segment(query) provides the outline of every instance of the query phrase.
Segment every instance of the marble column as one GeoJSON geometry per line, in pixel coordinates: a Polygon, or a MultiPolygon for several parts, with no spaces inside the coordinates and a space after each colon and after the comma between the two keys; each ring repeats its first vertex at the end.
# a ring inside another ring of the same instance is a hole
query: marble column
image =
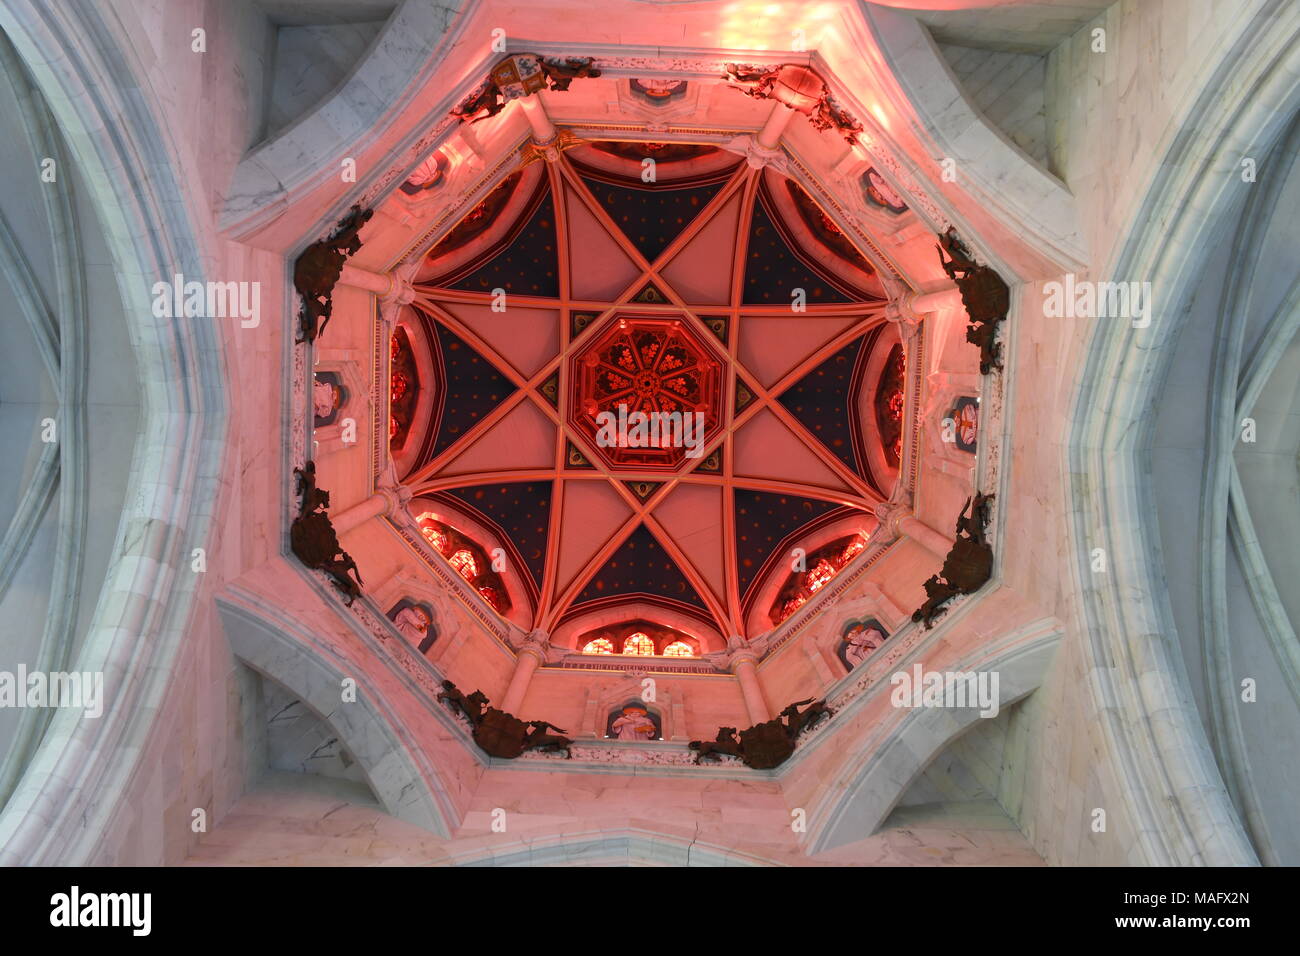
{"type": "Polygon", "coordinates": [[[767,150],[775,149],[794,114],[794,110],[782,103],[774,102],[771,113],[756,138],[756,144],[761,148],[767,150]]]}
{"type": "Polygon", "coordinates": [[[752,726],[767,721],[771,716],[769,708],[763,694],[757,671],[757,654],[750,650],[741,650],[732,654],[729,662],[731,671],[738,679],[748,716],[752,726]]]}
{"type": "Polygon", "coordinates": [[[917,542],[937,556],[945,558],[951,549],[954,539],[946,536],[927,525],[913,514],[904,502],[884,502],[876,506],[875,513],[886,540],[902,537],[907,537],[917,542]]]}
{"type": "Polygon", "coordinates": [[[935,554],[945,558],[952,548],[954,539],[949,539],[939,532],[931,528],[913,515],[905,513],[898,517],[897,522],[899,533],[920,543],[935,554]]]}
{"type": "Polygon", "coordinates": [[[532,96],[520,100],[521,107],[532,131],[534,142],[539,146],[545,146],[551,143],[556,139],[558,132],[546,111],[545,107],[538,97],[532,96]]]}
{"type": "Polygon", "coordinates": [[[373,293],[378,296],[383,303],[395,302],[406,304],[413,300],[414,294],[409,278],[397,272],[382,274],[349,264],[345,263],[339,279],[340,283],[362,289],[373,293]]]}
{"type": "Polygon", "coordinates": [[[365,499],[347,508],[330,515],[331,522],[337,534],[342,534],[359,526],[372,518],[385,515],[400,517],[409,502],[411,496],[409,490],[401,487],[395,488],[381,488],[365,499]]]}
{"type": "Polygon", "coordinates": [[[516,714],[524,699],[534,673],[544,659],[544,651],[539,647],[530,644],[526,644],[518,650],[515,669],[501,704],[501,709],[508,713],[516,714]]]}
{"type": "Polygon", "coordinates": [[[917,315],[923,315],[954,307],[961,308],[962,302],[959,289],[955,286],[950,288],[928,293],[913,293],[905,298],[906,307],[913,313],[917,315]]]}
{"type": "Polygon", "coordinates": [[[533,675],[539,666],[547,660],[551,653],[548,635],[543,631],[535,630],[521,643],[516,646],[516,665],[500,707],[505,712],[518,715],[518,708],[522,705],[533,675]]]}
{"type": "Polygon", "coordinates": [[[909,351],[922,321],[928,316],[936,312],[953,307],[961,308],[962,304],[959,290],[955,286],[928,293],[908,293],[889,303],[886,308],[885,315],[887,320],[897,325],[900,337],[909,351]]]}

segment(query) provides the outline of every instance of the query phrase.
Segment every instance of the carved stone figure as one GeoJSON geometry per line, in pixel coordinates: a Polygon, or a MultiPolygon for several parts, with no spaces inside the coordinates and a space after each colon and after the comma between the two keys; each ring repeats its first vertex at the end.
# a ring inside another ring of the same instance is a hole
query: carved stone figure
{"type": "Polygon", "coordinates": [[[656,730],[654,722],[649,716],[645,708],[628,706],[623,709],[622,714],[612,722],[612,729],[619,740],[650,740],[655,738],[656,730]]]}
{"type": "Polygon", "coordinates": [[[427,612],[419,606],[411,605],[401,609],[393,618],[394,624],[401,634],[418,647],[427,635],[431,621],[427,612]]]}
{"type": "Polygon", "coordinates": [[[977,264],[952,228],[939,237],[938,251],[943,270],[957,285],[970,320],[966,334],[967,341],[978,346],[981,351],[980,374],[988,374],[995,368],[1001,368],[1000,347],[997,340],[997,324],[1005,320],[1010,306],[1009,287],[995,271],[988,266],[977,264]]]}
{"type": "Polygon", "coordinates": [[[303,469],[294,469],[298,482],[298,492],[301,497],[300,513],[292,523],[290,531],[291,550],[308,567],[325,572],[337,588],[344,593],[349,607],[360,594],[362,583],[355,561],[342,549],[326,510],[329,505],[329,494],[316,486],[314,462],[308,461],[303,469]]]}
{"type": "Polygon", "coordinates": [[[349,212],[337,225],[330,237],[312,244],[296,260],[294,270],[294,286],[303,299],[303,305],[299,315],[300,335],[298,342],[313,342],[324,330],[332,312],[332,290],[339,279],[346,259],[357,252],[362,244],[358,235],[361,228],[373,216],[373,210],[363,210],[355,204],[349,212]]]}
{"type": "Polygon", "coordinates": [[[566,758],[570,758],[571,754],[569,749],[574,741],[563,735],[567,732],[545,721],[534,720],[528,723],[530,730],[524,742],[524,750],[537,750],[543,752],[556,752],[563,751],[566,758]],[[547,730],[554,730],[557,734],[549,734],[547,730]]]}
{"type": "Polygon", "coordinates": [[[542,90],[567,91],[574,78],[600,77],[601,73],[591,57],[544,57],[529,53],[517,53],[504,58],[495,64],[484,82],[452,111],[451,115],[462,121],[475,123],[499,114],[510,101],[530,96],[542,90]]]}
{"type": "Polygon", "coordinates": [[[851,668],[855,668],[885,641],[886,635],[877,627],[869,627],[858,625],[848,632],[845,638],[846,644],[844,655],[851,668]]]}
{"type": "Polygon", "coordinates": [[[738,63],[726,63],[724,67],[729,85],[748,96],[758,99],[776,98],[807,116],[811,124],[818,130],[837,129],[851,145],[857,143],[857,135],[863,131],[863,125],[832,96],[820,76],[806,66],[794,64],[785,64],[774,68],[738,63]],[[792,100],[790,91],[797,91],[792,100]],[[819,84],[821,92],[814,92],[819,84]]]}
{"type": "Polygon", "coordinates": [[[726,71],[725,76],[733,87],[749,96],[760,99],[765,99],[769,96],[777,74],[777,70],[749,64],[733,63],[726,63],[724,67],[726,71]]]}
{"type": "Polygon", "coordinates": [[[823,96],[817,107],[809,119],[813,126],[819,130],[836,129],[851,144],[857,143],[857,136],[864,128],[861,122],[846,110],[827,92],[823,96]]]}
{"type": "Polygon", "coordinates": [[[705,759],[718,760],[722,754],[739,757],[746,765],[756,769],[770,769],[780,765],[793,753],[800,734],[834,715],[824,700],[808,698],[791,704],[782,710],[779,716],[741,731],[738,739],[735,727],[720,727],[714,742],[691,741],[689,747],[697,752],[696,765],[705,759]]]}
{"type": "Polygon", "coordinates": [[[736,736],[736,727],[723,727],[718,730],[714,741],[691,741],[688,747],[698,752],[694,762],[698,764],[705,759],[716,761],[720,759],[720,755],[740,756],[740,743],[736,736]]]}
{"type": "Polygon", "coordinates": [[[746,765],[756,769],[771,769],[781,764],[793,753],[795,746],[795,738],[781,718],[777,717],[741,731],[741,756],[746,765]]]}
{"type": "Polygon", "coordinates": [[[478,746],[491,756],[512,760],[528,750],[555,752],[564,751],[566,758],[571,756],[569,749],[572,743],[563,730],[545,721],[526,722],[508,713],[488,705],[488,699],[479,689],[465,696],[451,680],[444,680],[437,699],[465,717],[472,727],[472,736],[478,746]]]}
{"type": "Polygon", "coordinates": [[[790,704],[780,712],[780,716],[785,718],[787,730],[792,741],[796,741],[803,732],[832,717],[833,713],[825,701],[809,698],[790,704]],[[804,705],[809,705],[801,712],[799,708],[804,705]]]}
{"type": "Polygon", "coordinates": [[[472,733],[473,738],[480,748],[490,755],[504,759],[514,759],[521,755],[526,748],[526,739],[528,735],[528,725],[517,717],[493,707],[488,707],[477,722],[472,733]]]}
{"type": "Polygon", "coordinates": [[[313,381],[312,399],[314,416],[318,419],[328,418],[339,407],[341,396],[340,390],[330,382],[317,379],[313,381]]]}
{"type": "Polygon", "coordinates": [[[550,82],[550,89],[557,91],[567,91],[573,79],[582,78],[598,78],[602,73],[596,66],[592,57],[565,57],[563,58],[542,58],[541,67],[550,82]]]}
{"type": "Polygon", "coordinates": [[[478,690],[468,695],[460,691],[452,681],[445,679],[442,683],[444,690],[436,696],[439,702],[450,702],[451,706],[473,725],[478,725],[489,699],[478,690]]]}
{"type": "Polygon", "coordinates": [[[452,111],[451,115],[463,121],[478,122],[496,115],[504,109],[506,102],[492,82],[488,81],[478,87],[452,111]]]}
{"type": "Polygon", "coordinates": [[[994,496],[978,494],[968,499],[956,523],[957,536],[940,572],[923,582],[927,600],[912,615],[912,620],[921,622],[929,630],[948,602],[957,595],[975,593],[991,578],[994,555],[984,533],[990,518],[988,503],[994,496]]]}

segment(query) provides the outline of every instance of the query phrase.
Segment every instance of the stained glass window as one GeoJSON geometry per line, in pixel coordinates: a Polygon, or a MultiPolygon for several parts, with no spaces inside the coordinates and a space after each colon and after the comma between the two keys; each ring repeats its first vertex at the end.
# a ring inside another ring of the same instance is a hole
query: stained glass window
{"type": "Polygon", "coordinates": [[[779,624],[801,607],[814,595],[833,579],[852,559],[865,550],[867,537],[860,533],[849,539],[841,539],[824,547],[809,558],[816,561],[808,571],[791,575],[786,586],[778,596],[770,612],[770,618],[773,624],[779,624]]]}
{"type": "Polygon", "coordinates": [[[629,636],[624,643],[623,654],[639,656],[653,656],[655,652],[653,642],[645,633],[637,632],[629,636]]]}
{"type": "Polygon", "coordinates": [[[448,546],[447,536],[432,526],[422,526],[420,529],[422,534],[429,543],[440,553],[445,553],[448,546]]]}
{"type": "Polygon", "coordinates": [[[453,568],[459,572],[467,581],[471,581],[478,576],[478,571],[474,557],[468,550],[463,549],[458,551],[449,558],[449,562],[453,568]]]}
{"type": "Polygon", "coordinates": [[[683,641],[674,641],[666,646],[663,651],[663,656],[668,657],[693,657],[694,653],[693,649],[690,645],[683,641]]]}
{"type": "Polygon", "coordinates": [[[587,643],[583,649],[583,654],[613,654],[614,650],[612,642],[605,638],[597,638],[587,643]]]}

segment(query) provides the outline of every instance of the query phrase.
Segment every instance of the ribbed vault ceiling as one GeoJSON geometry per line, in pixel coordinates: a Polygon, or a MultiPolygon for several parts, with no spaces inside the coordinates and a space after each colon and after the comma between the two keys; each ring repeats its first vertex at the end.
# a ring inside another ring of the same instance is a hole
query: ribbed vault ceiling
{"type": "Polygon", "coordinates": [[[414,348],[432,354],[434,408],[423,434],[406,437],[406,482],[414,492],[493,530],[528,577],[534,624],[548,630],[585,613],[623,603],[656,604],[697,619],[721,635],[753,633],[774,579],[787,576],[787,552],[797,544],[872,530],[872,506],[890,495],[898,461],[883,453],[869,392],[877,387],[896,336],[883,320],[884,291],[874,268],[795,183],[713,147],[598,142],[565,152],[555,164],[535,164],[505,180],[425,255],[416,278],[417,296],[405,321],[414,348]],[[593,416],[623,404],[630,411],[697,412],[710,424],[696,453],[662,456],[602,446],[593,416]]]}

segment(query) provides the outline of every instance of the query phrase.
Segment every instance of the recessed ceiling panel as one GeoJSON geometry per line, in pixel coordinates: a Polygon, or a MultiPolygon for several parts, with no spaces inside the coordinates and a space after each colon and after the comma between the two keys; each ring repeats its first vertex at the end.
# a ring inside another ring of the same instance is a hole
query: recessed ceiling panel
{"type": "Polygon", "coordinates": [[[771,411],[763,410],[738,430],[733,438],[733,471],[739,477],[764,478],[810,484],[837,490],[849,491],[844,484],[806,441],[792,432],[771,411]]]}
{"type": "Polygon", "coordinates": [[[653,263],[663,251],[723,187],[722,183],[682,188],[639,188],[603,182],[584,176],[584,181],[596,199],[633,244],[649,262],[653,263]]]}
{"type": "Polygon", "coordinates": [[[863,474],[855,449],[855,437],[853,433],[853,410],[857,384],[854,379],[864,339],[858,338],[843,347],[801,379],[779,397],[779,401],[814,435],[845,464],[859,474],[863,474]]]}
{"type": "Polygon", "coordinates": [[[743,317],[740,323],[738,350],[745,366],[766,389],[771,387],[798,365],[841,333],[863,320],[861,316],[842,316],[824,317],[792,313],[788,316],[768,317],[743,317]]]}
{"type": "Polygon", "coordinates": [[[567,189],[566,207],[572,298],[580,300],[612,301],[624,291],[640,273],[639,269],[580,198],[567,189]]]}
{"type": "Polygon", "coordinates": [[[575,605],[610,597],[635,594],[645,594],[691,605],[700,609],[706,609],[706,605],[662,545],[644,525],[639,526],[589,581],[575,600],[575,605]]]}
{"type": "Polygon", "coordinates": [[[687,556],[718,599],[725,603],[724,543],[721,506],[724,490],[719,486],[683,484],[674,489],[654,511],[654,516],[679,549],[687,556]]]}
{"type": "Polygon", "coordinates": [[[565,481],[563,495],[563,511],[557,568],[557,593],[567,588],[576,574],[586,566],[597,552],[618,530],[633,512],[619,494],[605,481],[565,481]]]}
{"type": "Polygon", "coordinates": [[[464,303],[446,303],[443,307],[503,358],[523,377],[530,377],[558,355],[560,347],[560,313],[558,309],[535,309],[509,305],[508,299],[505,311],[493,311],[490,306],[464,303]]]}
{"type": "Polygon", "coordinates": [[[727,305],[730,301],[733,270],[732,261],[742,195],[738,190],[712,218],[686,244],[680,252],[673,256],[663,271],[664,278],[686,302],[695,305],[727,305]]]}
{"type": "Polygon", "coordinates": [[[433,321],[439,351],[444,371],[445,395],[442,414],[432,451],[434,458],[467,434],[515,390],[514,385],[485,358],[439,322],[433,321]]]}
{"type": "MultiPolygon", "coordinates": [[[[536,585],[541,586],[549,527],[553,482],[548,480],[535,482],[496,483],[450,490],[447,494],[463,503],[496,526],[514,546],[536,585]]],[[[500,574],[510,574],[511,568],[507,566],[500,574]]]]}
{"type": "Polygon", "coordinates": [[[778,494],[738,488],[734,493],[738,574],[741,595],[745,594],[772,553],[786,538],[811,522],[839,508],[835,503],[792,495],[778,494]]]}
{"type": "Polygon", "coordinates": [[[795,252],[761,202],[755,202],[748,238],[742,299],[745,304],[787,305],[798,300],[810,305],[848,302],[852,301],[803,257],[795,252]],[[795,294],[802,291],[801,300],[795,294]]]}
{"type": "Polygon", "coordinates": [[[526,469],[549,469],[553,464],[555,456],[555,425],[530,401],[522,401],[502,419],[474,440],[467,449],[441,470],[438,474],[446,475],[504,473],[526,469]]]}

